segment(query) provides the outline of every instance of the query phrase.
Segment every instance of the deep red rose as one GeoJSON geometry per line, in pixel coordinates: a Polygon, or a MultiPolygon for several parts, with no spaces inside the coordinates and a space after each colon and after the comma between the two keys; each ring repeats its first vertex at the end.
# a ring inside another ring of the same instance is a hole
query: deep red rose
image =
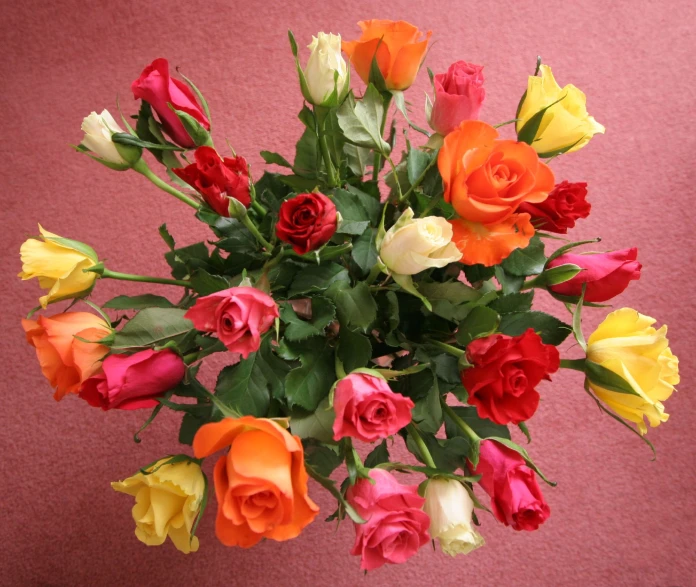
{"type": "Polygon", "coordinates": [[[583,284],[586,284],[585,301],[598,303],[607,301],[623,292],[632,280],[640,279],[642,265],[637,260],[637,247],[613,252],[583,255],[568,253],[560,256],[549,263],[548,268],[566,264],[575,264],[584,269],[569,281],[548,288],[554,293],[566,296],[578,296],[582,294],[583,284]]]}
{"type": "Polygon", "coordinates": [[[195,162],[183,168],[171,169],[177,176],[197,190],[204,198],[207,204],[217,213],[222,216],[229,217],[229,197],[233,197],[248,208],[251,203],[248,169],[246,160],[240,156],[222,159],[212,147],[202,146],[195,150],[195,162]]]}
{"type": "Polygon", "coordinates": [[[591,204],[586,201],[587,189],[587,184],[583,182],[571,183],[564,181],[555,186],[546,199],[542,203],[533,204],[526,202],[519,206],[518,211],[530,214],[534,225],[537,229],[560,234],[566,234],[568,230],[575,226],[575,221],[580,218],[585,218],[590,214],[591,204]]]}
{"type": "Polygon", "coordinates": [[[336,231],[337,218],[335,205],[329,198],[320,193],[304,193],[287,200],[280,206],[279,219],[276,225],[276,233],[279,239],[292,245],[294,251],[298,254],[305,254],[318,248],[327,243],[336,231]]]}
{"type": "Polygon", "coordinates": [[[516,424],[529,419],[537,410],[540,395],[535,388],[543,379],[550,380],[549,374],[557,371],[560,365],[559,351],[552,345],[544,344],[539,336],[531,328],[519,336],[513,337],[501,334],[496,334],[474,340],[467,346],[466,357],[473,366],[461,372],[462,382],[468,393],[468,403],[476,407],[480,417],[487,418],[500,425],[511,423],[516,424]]]}

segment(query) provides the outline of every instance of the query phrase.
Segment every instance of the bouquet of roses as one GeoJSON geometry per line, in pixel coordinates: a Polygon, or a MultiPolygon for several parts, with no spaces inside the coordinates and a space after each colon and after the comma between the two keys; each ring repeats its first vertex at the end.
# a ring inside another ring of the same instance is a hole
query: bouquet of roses
{"type": "Polygon", "coordinates": [[[36,277],[46,293],[22,325],[58,400],[72,393],[98,409],[152,410],[134,439],[166,408],[182,414],[178,448],[112,487],[133,496],[136,536],[147,545],[161,545],[168,537],[182,553],[198,550],[196,530],[210,496],[202,461],[215,455],[213,482],[217,504],[216,535],[224,545],[250,547],[264,539],[283,541],[296,537],[319,514],[308,484],[309,476],[337,500],[326,520],[350,518],[357,534],[353,550],[365,570],[409,559],[432,537],[448,555],[467,553],[483,544],[475,507],[516,530],[536,530],[550,515],[538,479],[552,485],[510,433],[515,426],[530,440],[528,421],[537,411],[542,383],[562,367],[584,372],[586,393],[604,412],[640,436],[667,419],[663,404],[678,382],[678,361],[670,350],[664,326],[628,307],[611,312],[586,341],[581,328],[581,310],[608,302],[641,275],[636,248],[598,253],[579,248],[599,241],[570,242],[562,236],[590,211],[585,183],[557,181],[549,161],[584,148],[603,127],[587,114],[585,94],[571,84],[560,88],[549,67],[538,60],[513,119],[494,126],[478,119],[485,96],[483,68],[460,60],[431,78],[434,96],[426,96],[426,114],[432,133],[412,123],[405,95],[423,64],[431,35],[405,22],[373,20],[358,23],[363,33],[355,42],[324,32],[311,40],[306,65],[291,32],[290,41],[304,103],[299,113],[302,131],[292,162],[280,153],[261,151],[265,163],[284,169],[254,177],[244,157],[212,143],[210,110],[202,93],[186,76],[173,77],[166,59],[155,59],[131,85],[140,111],[118,121],[106,110],[83,119],[84,139],[76,149],[111,169],[135,171],[191,208],[211,233],[206,241],[179,247],[165,225],[159,227],[172,277],[151,277],[120,272],[105,265],[91,246],[43,230],[21,246],[22,280],[36,277]],[[98,279],[108,278],[171,285],[172,295],[118,296],[99,307],[88,299],[98,279]],[[213,391],[199,381],[199,366],[212,353],[233,353],[235,360],[220,371],[213,391]],[[536,290],[545,290],[569,310],[568,322],[531,308],[536,290]],[[561,359],[557,348],[572,332],[584,356],[561,359]],[[389,454],[401,442],[414,458],[396,462],[389,454]],[[73,300],[66,312],[46,315],[49,303],[73,300]],[[397,157],[397,123],[403,126],[402,152],[397,157]],[[365,85],[351,86],[350,64],[365,85]],[[415,484],[405,485],[393,473],[407,473],[415,484]]]}

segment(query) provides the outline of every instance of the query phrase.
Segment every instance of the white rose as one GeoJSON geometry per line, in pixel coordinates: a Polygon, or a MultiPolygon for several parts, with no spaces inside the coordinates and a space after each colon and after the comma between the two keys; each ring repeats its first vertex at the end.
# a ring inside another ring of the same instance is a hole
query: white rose
{"type": "Polygon", "coordinates": [[[127,163],[119,153],[111,138],[113,133],[121,133],[125,131],[118,125],[110,113],[105,109],[99,114],[93,112],[83,120],[81,128],[85,135],[82,141],[82,145],[89,149],[92,153],[104,160],[112,163],[128,165],[127,163]]]}
{"type": "Polygon", "coordinates": [[[423,218],[413,219],[413,212],[409,207],[402,215],[394,226],[386,233],[380,248],[380,256],[382,261],[392,273],[404,275],[413,275],[429,268],[436,267],[443,267],[452,262],[458,261],[461,257],[461,253],[451,240],[453,235],[452,226],[443,218],[434,216],[423,218]]]}
{"type": "Polygon", "coordinates": [[[341,54],[341,35],[327,34],[319,32],[317,37],[312,37],[312,41],[308,47],[311,51],[304,73],[308,89],[313,103],[321,106],[329,97],[336,87],[338,97],[342,94],[349,80],[346,64],[341,54]],[[338,78],[334,81],[334,72],[338,72],[338,78]]]}
{"type": "Polygon", "coordinates": [[[429,481],[426,488],[424,510],[430,518],[431,522],[429,531],[433,539],[438,539],[443,552],[451,556],[459,554],[466,554],[483,545],[484,541],[480,534],[473,528],[472,523],[473,502],[467,491],[460,482],[452,479],[437,478],[429,481]]]}

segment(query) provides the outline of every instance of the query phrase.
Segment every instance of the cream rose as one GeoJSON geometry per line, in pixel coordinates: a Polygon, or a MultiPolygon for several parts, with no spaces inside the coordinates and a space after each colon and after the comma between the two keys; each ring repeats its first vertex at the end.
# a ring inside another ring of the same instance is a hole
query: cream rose
{"type": "Polygon", "coordinates": [[[111,138],[113,133],[124,133],[123,129],[116,122],[108,110],[104,109],[100,114],[93,112],[83,120],[81,128],[85,135],[82,141],[82,145],[88,149],[95,155],[108,162],[123,165],[128,165],[117,149],[111,138]]]}
{"type": "Polygon", "coordinates": [[[306,83],[313,103],[317,105],[323,105],[336,88],[337,97],[342,95],[349,81],[346,63],[341,54],[341,36],[329,33],[319,32],[317,37],[312,37],[312,41],[308,47],[311,53],[304,72],[306,83]]]}

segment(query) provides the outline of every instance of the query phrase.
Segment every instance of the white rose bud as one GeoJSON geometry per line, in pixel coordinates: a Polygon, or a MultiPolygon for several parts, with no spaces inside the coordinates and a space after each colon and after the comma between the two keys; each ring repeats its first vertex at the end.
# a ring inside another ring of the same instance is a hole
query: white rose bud
{"type": "Polygon", "coordinates": [[[117,164],[128,165],[117,149],[111,138],[113,133],[124,133],[123,129],[118,125],[110,113],[105,109],[99,114],[93,112],[83,120],[81,128],[85,135],[82,141],[82,145],[89,149],[93,154],[106,161],[117,164]]]}
{"type": "Polygon", "coordinates": [[[424,510],[430,518],[431,522],[429,531],[433,539],[438,539],[443,552],[451,556],[468,553],[483,545],[485,541],[472,526],[473,501],[466,490],[460,482],[452,479],[435,478],[429,481],[426,488],[424,510]]]}
{"type": "Polygon", "coordinates": [[[413,211],[409,208],[402,215],[394,226],[387,231],[380,248],[380,256],[382,261],[392,273],[404,275],[413,275],[427,269],[435,267],[443,267],[450,263],[458,261],[462,256],[455,244],[451,242],[453,234],[452,228],[445,218],[432,216],[424,218],[413,219],[413,211]]]}
{"type": "Polygon", "coordinates": [[[308,47],[311,51],[304,73],[312,103],[316,105],[324,105],[336,87],[338,97],[340,97],[349,81],[346,63],[341,54],[341,36],[329,33],[319,32],[317,37],[312,37],[312,41],[308,47]],[[335,81],[335,71],[339,75],[335,81]]]}

